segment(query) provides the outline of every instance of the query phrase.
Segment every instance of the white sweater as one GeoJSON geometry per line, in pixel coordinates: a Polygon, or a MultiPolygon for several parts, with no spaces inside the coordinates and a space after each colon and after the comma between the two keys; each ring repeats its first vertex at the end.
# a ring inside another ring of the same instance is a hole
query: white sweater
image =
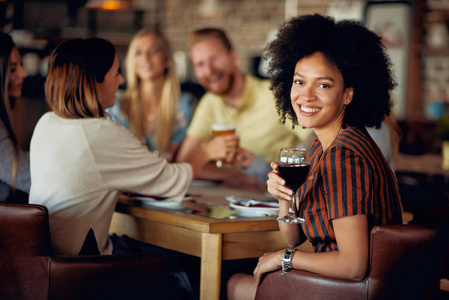
{"type": "Polygon", "coordinates": [[[31,187],[29,202],[44,205],[48,207],[52,245],[58,254],[78,254],[89,230],[93,229],[100,252],[106,254],[112,254],[112,244],[108,237],[108,232],[112,215],[116,204],[118,192],[124,190],[139,193],[171,197],[180,201],[187,190],[192,179],[192,170],[189,164],[170,164],[164,159],[156,157],[127,129],[114,121],[103,118],[64,119],[51,112],[45,114],[36,125],[30,145],[30,157],[31,187]]]}

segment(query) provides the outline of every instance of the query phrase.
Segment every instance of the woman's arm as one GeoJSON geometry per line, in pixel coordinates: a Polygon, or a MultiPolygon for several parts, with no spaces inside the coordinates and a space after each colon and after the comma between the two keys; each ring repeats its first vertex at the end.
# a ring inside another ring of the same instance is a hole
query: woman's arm
{"type": "Polygon", "coordinates": [[[304,252],[298,252],[293,255],[292,264],[294,268],[314,272],[325,276],[349,279],[357,279],[361,280],[365,277],[368,265],[369,255],[369,239],[368,220],[366,215],[359,215],[357,216],[349,216],[336,219],[332,221],[338,247],[338,251],[318,253],[304,252]]]}
{"type": "Polygon", "coordinates": [[[231,152],[236,151],[238,140],[236,136],[232,135],[225,135],[223,136],[218,136],[210,140],[211,141],[202,142],[187,162],[192,166],[193,175],[194,179],[199,172],[209,161],[224,158],[226,157],[227,153],[231,152]]]}
{"type": "MultiPolygon", "coordinates": [[[[338,146],[330,149],[323,154],[320,176],[321,184],[315,188],[323,187],[321,193],[324,201],[320,204],[325,205],[326,215],[322,217],[326,227],[322,226],[320,222],[311,218],[309,227],[312,231],[312,226],[316,226],[318,232],[325,231],[327,227],[332,226],[337,247],[338,251],[320,253],[319,260],[307,253],[298,253],[297,258],[298,268],[333,277],[350,278],[361,278],[365,276],[368,261],[369,229],[367,216],[374,213],[373,209],[375,193],[374,189],[376,172],[364,156],[350,148],[342,146],[338,146]]],[[[329,237],[333,237],[331,231],[327,230],[329,237]]]]}
{"type": "Polygon", "coordinates": [[[180,147],[176,156],[176,162],[185,162],[189,161],[189,160],[200,147],[200,145],[206,140],[196,137],[187,135],[180,146],[180,147]]]}
{"type": "MultiPolygon", "coordinates": [[[[338,278],[362,280],[366,275],[368,266],[369,252],[369,241],[368,220],[366,215],[358,215],[339,218],[333,220],[333,226],[339,250],[331,252],[318,252],[320,253],[298,251],[294,252],[292,258],[292,264],[293,268],[312,272],[326,276],[338,278]]],[[[254,276],[258,284],[262,274],[281,268],[281,258],[285,249],[276,252],[265,254],[259,260],[259,262],[254,272],[254,276]]]]}
{"type": "MultiPolygon", "coordinates": [[[[308,253],[300,252],[295,254],[293,263],[294,267],[332,277],[355,279],[360,279],[364,277],[367,269],[369,253],[369,229],[367,215],[374,213],[372,208],[373,202],[372,198],[375,172],[371,168],[366,159],[351,149],[344,147],[334,147],[324,155],[321,175],[323,189],[322,193],[325,198],[327,216],[333,229],[338,250],[324,253],[308,253]],[[341,207],[348,207],[348,209],[338,209],[341,207]]],[[[320,226],[317,221],[316,226],[320,226]]]]}

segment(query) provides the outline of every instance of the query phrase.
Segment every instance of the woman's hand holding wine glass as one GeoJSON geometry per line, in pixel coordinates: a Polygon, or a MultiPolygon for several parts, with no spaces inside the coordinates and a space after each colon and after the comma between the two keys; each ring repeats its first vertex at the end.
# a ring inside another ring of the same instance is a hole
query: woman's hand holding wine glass
{"type": "Polygon", "coordinates": [[[290,202],[290,200],[293,195],[294,194],[292,190],[285,185],[286,183],[284,179],[280,176],[278,168],[278,163],[276,162],[271,162],[270,167],[271,165],[272,171],[268,174],[267,189],[268,193],[279,200],[287,201],[290,202]]]}
{"type": "Polygon", "coordinates": [[[282,148],[279,153],[277,164],[278,164],[277,169],[279,174],[285,183],[283,187],[283,182],[274,174],[270,174],[268,182],[268,191],[275,196],[279,198],[279,196],[285,197],[285,195],[290,195],[291,205],[289,209],[288,214],[283,217],[278,218],[278,221],[291,224],[303,223],[305,221],[297,216],[296,203],[296,193],[299,187],[303,184],[307,177],[309,170],[309,163],[306,149],[302,148],[282,148]]]}

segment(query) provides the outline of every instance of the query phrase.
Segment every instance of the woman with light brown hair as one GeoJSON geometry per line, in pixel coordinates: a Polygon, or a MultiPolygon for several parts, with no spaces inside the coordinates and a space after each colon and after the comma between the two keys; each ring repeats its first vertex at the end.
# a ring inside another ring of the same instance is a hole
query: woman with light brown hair
{"type": "Polygon", "coordinates": [[[171,49],[168,41],[160,31],[149,28],[139,30],[131,41],[125,61],[126,69],[125,75],[126,79],[126,89],[123,95],[119,94],[119,98],[115,106],[108,111],[116,121],[127,127],[155,153],[173,161],[186,133],[187,128],[192,117],[196,101],[190,93],[181,93],[179,82],[171,49]]]}
{"type": "Polygon", "coordinates": [[[27,202],[30,185],[29,162],[29,152],[20,149],[14,129],[13,115],[12,111],[15,101],[21,96],[22,92],[23,81],[27,74],[22,66],[21,57],[17,48],[8,34],[0,32],[0,131],[0,202],[27,202]]]}
{"type": "Polygon", "coordinates": [[[83,252],[86,245],[102,254],[110,254],[117,250],[113,241],[108,236],[109,226],[120,190],[143,194],[172,198],[181,202],[195,174],[210,160],[226,157],[225,139],[203,144],[200,150],[188,163],[172,164],[150,152],[131,132],[116,122],[109,120],[105,109],[114,105],[116,92],[119,86],[124,80],[119,71],[119,65],[114,46],[108,41],[98,38],[68,40],[60,44],[51,55],[49,62],[49,69],[45,85],[46,100],[51,111],[43,115],[35,127],[30,146],[30,166],[32,182],[29,202],[46,206],[49,210],[52,245],[58,254],[77,254],[83,252]]]}
{"type": "MultiPolygon", "coordinates": [[[[119,71],[119,62],[113,45],[104,39],[96,38],[74,39],[63,42],[53,52],[49,60],[49,69],[45,84],[46,101],[51,111],[43,115],[35,127],[30,146],[30,169],[32,181],[29,202],[46,206],[49,213],[51,242],[55,252],[59,254],[77,255],[86,254],[117,254],[153,250],[147,243],[136,251],[132,239],[108,234],[111,220],[120,192],[124,190],[135,193],[171,198],[184,204],[183,199],[192,179],[207,162],[226,156],[225,139],[204,144],[194,157],[187,163],[174,164],[168,163],[166,159],[156,156],[127,129],[109,118],[105,110],[115,104],[115,95],[119,86],[125,81],[119,71]]],[[[171,281],[170,292],[176,289],[177,282],[171,281]]],[[[172,300],[182,298],[167,296],[172,300]]]]}

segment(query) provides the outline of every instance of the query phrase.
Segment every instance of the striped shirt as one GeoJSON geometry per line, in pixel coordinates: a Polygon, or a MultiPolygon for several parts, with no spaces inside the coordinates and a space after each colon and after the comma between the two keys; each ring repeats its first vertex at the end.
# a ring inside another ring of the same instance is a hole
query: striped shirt
{"type": "Polygon", "coordinates": [[[401,224],[401,206],[396,182],[393,174],[379,148],[365,130],[360,130],[353,127],[342,129],[324,154],[320,141],[316,140],[310,148],[310,170],[309,174],[313,175],[313,179],[304,183],[298,191],[300,202],[299,215],[306,220],[301,226],[309,241],[313,244],[315,252],[324,252],[337,251],[338,248],[331,220],[339,217],[359,215],[368,215],[370,230],[374,225],[385,224],[401,224]]]}

